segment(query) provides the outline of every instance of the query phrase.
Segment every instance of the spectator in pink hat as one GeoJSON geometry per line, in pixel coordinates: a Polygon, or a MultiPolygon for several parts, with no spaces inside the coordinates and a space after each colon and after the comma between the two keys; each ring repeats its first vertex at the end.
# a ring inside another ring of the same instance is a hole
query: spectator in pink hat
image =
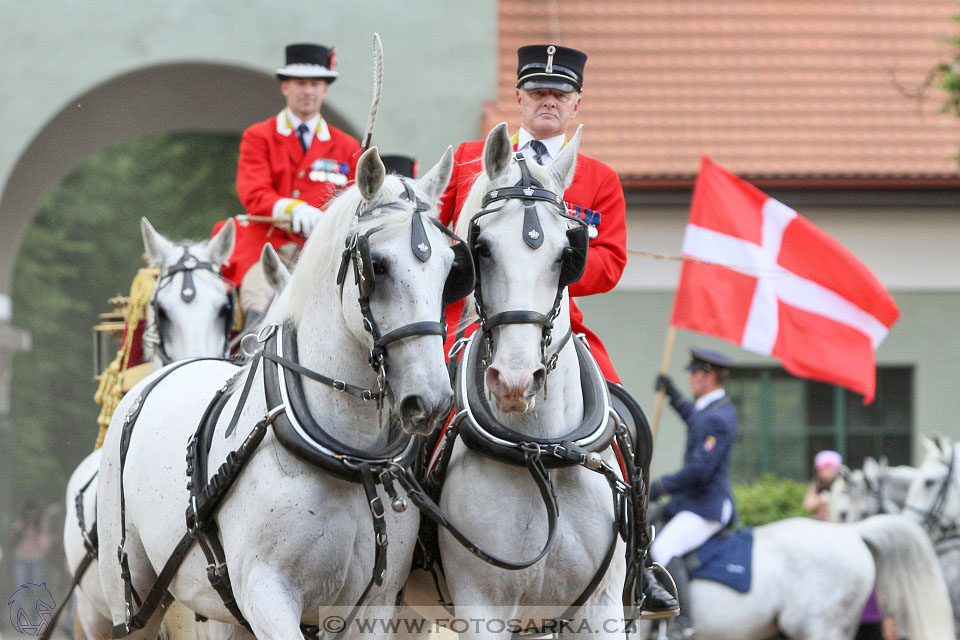
{"type": "Polygon", "coordinates": [[[830,450],[824,450],[817,453],[814,459],[814,478],[809,484],[803,503],[804,509],[813,513],[816,519],[825,521],[829,519],[829,505],[830,487],[842,468],[842,456],[838,452],[830,450]]]}

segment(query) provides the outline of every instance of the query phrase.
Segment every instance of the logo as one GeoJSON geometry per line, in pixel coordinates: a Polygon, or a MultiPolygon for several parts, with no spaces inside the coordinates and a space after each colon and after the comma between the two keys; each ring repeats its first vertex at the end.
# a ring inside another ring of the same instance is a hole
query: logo
{"type": "Polygon", "coordinates": [[[51,619],[51,614],[57,606],[44,581],[40,585],[29,583],[23,584],[8,600],[11,625],[21,634],[34,637],[40,636],[46,631],[51,619]]]}
{"type": "Polygon", "coordinates": [[[705,450],[709,452],[714,450],[716,445],[716,438],[711,435],[706,438],[703,445],[705,450]]]}

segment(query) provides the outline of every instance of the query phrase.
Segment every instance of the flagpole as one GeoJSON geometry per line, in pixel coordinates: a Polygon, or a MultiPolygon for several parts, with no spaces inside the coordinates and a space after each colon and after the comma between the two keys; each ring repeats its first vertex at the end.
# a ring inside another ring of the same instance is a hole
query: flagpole
{"type": "MultiPolygon", "coordinates": [[[[661,374],[668,376],[671,357],[676,334],[676,327],[670,324],[666,338],[663,357],[660,370],[661,374]]],[[[652,438],[655,443],[658,430],[659,422],[666,390],[661,388],[657,393],[653,417],[651,425],[652,438]]]]}

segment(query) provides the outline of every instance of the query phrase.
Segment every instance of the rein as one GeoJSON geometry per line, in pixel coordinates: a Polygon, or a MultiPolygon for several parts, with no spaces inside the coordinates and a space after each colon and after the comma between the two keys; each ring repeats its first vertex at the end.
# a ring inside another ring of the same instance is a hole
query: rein
{"type": "Polygon", "coordinates": [[[223,357],[229,357],[229,340],[236,310],[236,287],[221,275],[220,265],[207,261],[201,261],[190,253],[190,245],[184,241],[183,246],[184,252],[176,264],[158,279],[151,302],[153,310],[153,331],[144,333],[144,341],[153,345],[164,366],[173,362],[166,350],[163,337],[164,332],[161,326],[158,296],[161,290],[172,282],[172,278],[178,273],[183,273],[180,295],[182,302],[189,304],[196,298],[196,289],[192,272],[198,269],[208,271],[217,277],[226,285],[229,313],[225,319],[223,357]]]}

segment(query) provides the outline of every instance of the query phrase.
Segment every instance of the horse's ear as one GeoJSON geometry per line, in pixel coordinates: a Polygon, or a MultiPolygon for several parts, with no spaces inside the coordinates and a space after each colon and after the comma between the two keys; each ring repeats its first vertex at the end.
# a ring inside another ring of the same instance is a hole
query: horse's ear
{"type": "Polygon", "coordinates": [[[421,178],[417,180],[417,183],[433,202],[438,201],[446,189],[452,174],[453,164],[453,147],[449,145],[438,163],[433,167],[421,178]]]}
{"type": "Polygon", "coordinates": [[[279,292],[289,281],[291,277],[291,273],[286,267],[280,259],[277,253],[271,244],[267,243],[263,247],[260,260],[262,265],[267,282],[275,291],[279,292]]]}
{"type": "Polygon", "coordinates": [[[563,148],[554,162],[551,163],[548,170],[552,173],[559,184],[562,185],[562,191],[565,191],[573,181],[576,163],[581,137],[583,124],[577,126],[576,132],[573,137],[563,148]]]}
{"type": "Polygon", "coordinates": [[[841,465],[839,474],[841,479],[847,484],[852,484],[852,474],[850,470],[846,465],[841,465]]]}
{"type": "Polygon", "coordinates": [[[147,255],[148,264],[153,267],[159,267],[165,263],[168,255],[172,252],[174,248],[173,244],[155,230],[146,217],[141,217],[141,232],[145,251],[147,255]]]}
{"type": "Polygon", "coordinates": [[[362,198],[367,201],[372,200],[381,190],[386,174],[386,169],[379,155],[377,147],[375,145],[363,153],[358,161],[356,172],[356,179],[362,198]]]}
{"type": "Polygon", "coordinates": [[[939,455],[939,448],[937,443],[933,437],[924,435],[921,440],[921,443],[928,456],[929,455],[939,455]]]}
{"type": "Polygon", "coordinates": [[[933,437],[933,442],[939,454],[945,456],[950,453],[951,443],[947,437],[940,433],[935,433],[933,437]]]}
{"type": "Polygon", "coordinates": [[[208,241],[207,247],[211,257],[211,262],[218,265],[226,263],[229,258],[232,254],[235,243],[236,233],[236,226],[233,218],[229,218],[226,222],[212,239],[208,241]]]}
{"type": "Polygon", "coordinates": [[[483,166],[488,178],[493,181],[506,170],[512,156],[513,146],[508,134],[506,122],[501,122],[490,131],[485,142],[483,154],[483,166]]]}
{"type": "Polygon", "coordinates": [[[879,472],[879,465],[873,457],[868,456],[864,458],[863,465],[863,472],[865,477],[869,479],[876,478],[879,472]]]}

